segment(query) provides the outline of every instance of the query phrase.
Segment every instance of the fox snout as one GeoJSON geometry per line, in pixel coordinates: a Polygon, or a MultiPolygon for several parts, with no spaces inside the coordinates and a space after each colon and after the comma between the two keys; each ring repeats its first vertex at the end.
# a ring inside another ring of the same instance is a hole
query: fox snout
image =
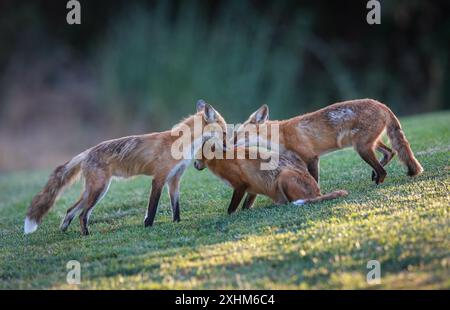
{"type": "Polygon", "coordinates": [[[198,160],[195,160],[194,165],[195,168],[200,171],[204,169],[205,169],[206,166],[205,165],[202,161],[198,160]]]}

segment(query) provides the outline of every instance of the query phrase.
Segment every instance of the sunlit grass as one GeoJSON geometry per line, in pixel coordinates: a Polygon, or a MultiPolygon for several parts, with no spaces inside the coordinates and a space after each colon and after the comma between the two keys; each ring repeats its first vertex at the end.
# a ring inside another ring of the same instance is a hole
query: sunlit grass
{"type": "Polygon", "coordinates": [[[80,235],[76,220],[65,234],[58,230],[59,223],[69,205],[75,201],[81,189],[80,183],[68,190],[45,219],[36,233],[25,237],[22,232],[23,218],[31,198],[45,183],[48,172],[7,174],[0,177],[0,288],[161,288],[190,289],[241,288],[299,289],[318,288],[450,288],[450,220],[449,211],[450,169],[449,158],[450,136],[450,113],[442,112],[423,116],[402,119],[406,134],[426,171],[423,175],[413,179],[408,178],[397,160],[387,167],[388,176],[384,184],[376,187],[370,180],[370,168],[350,149],[325,156],[321,162],[321,184],[323,192],[346,188],[351,194],[345,198],[302,207],[288,206],[273,206],[267,198],[259,198],[254,208],[228,216],[225,211],[232,191],[207,171],[201,172],[190,169],[184,177],[181,190],[181,223],[172,223],[168,195],[162,198],[154,227],[146,229],[142,226],[150,187],[150,178],[139,177],[129,181],[113,183],[108,195],[96,208],[92,216],[91,235],[85,238],[80,235]],[[66,262],[74,259],[80,261],[82,268],[82,282],[80,286],[66,285],[66,262]],[[382,283],[373,287],[366,282],[366,265],[369,260],[377,260],[381,262],[382,283]]]}

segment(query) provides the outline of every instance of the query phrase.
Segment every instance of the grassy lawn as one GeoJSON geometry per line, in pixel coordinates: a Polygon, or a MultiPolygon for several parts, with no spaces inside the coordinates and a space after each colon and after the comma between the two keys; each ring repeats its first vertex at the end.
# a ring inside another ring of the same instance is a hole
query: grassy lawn
{"type": "Polygon", "coordinates": [[[267,198],[259,197],[253,210],[239,210],[230,217],[225,213],[232,191],[207,171],[199,172],[190,167],[181,184],[181,223],[172,223],[168,195],[164,195],[159,208],[154,227],[145,230],[143,223],[151,180],[145,176],[126,181],[113,183],[108,194],[96,208],[91,218],[90,237],[80,236],[78,221],[74,220],[67,233],[60,232],[58,226],[68,207],[77,199],[81,189],[80,183],[67,190],[45,219],[36,233],[24,237],[22,230],[24,215],[32,197],[44,185],[49,172],[22,172],[0,176],[0,288],[58,288],[192,289],[205,288],[209,289],[258,288],[264,289],[373,288],[450,288],[450,112],[441,112],[401,120],[407,136],[418,159],[424,166],[425,174],[413,179],[408,178],[396,158],[387,168],[388,176],[384,184],[377,186],[370,181],[371,169],[350,149],[327,155],[321,161],[321,186],[323,192],[344,188],[350,192],[348,197],[323,203],[299,207],[291,205],[273,206],[267,198]],[[79,260],[82,268],[82,283],[78,286],[66,284],[66,263],[70,260],[79,260]],[[366,281],[368,260],[378,260],[381,264],[381,285],[369,285],[366,281]]]}

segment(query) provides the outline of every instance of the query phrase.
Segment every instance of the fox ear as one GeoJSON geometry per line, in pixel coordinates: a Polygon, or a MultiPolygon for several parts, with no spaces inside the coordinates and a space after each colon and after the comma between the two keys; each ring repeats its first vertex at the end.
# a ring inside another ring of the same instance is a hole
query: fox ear
{"type": "Polygon", "coordinates": [[[212,123],[216,121],[217,119],[217,113],[213,107],[210,104],[206,103],[205,102],[204,111],[204,118],[207,123],[212,123]]]}
{"type": "Polygon", "coordinates": [[[203,99],[199,99],[201,100],[198,100],[196,104],[196,108],[197,112],[200,112],[204,110],[205,108],[206,103],[203,99]]]}
{"type": "Polygon", "coordinates": [[[265,104],[258,109],[258,110],[252,114],[250,118],[250,122],[255,124],[259,124],[263,123],[269,119],[269,107],[265,104]]]}

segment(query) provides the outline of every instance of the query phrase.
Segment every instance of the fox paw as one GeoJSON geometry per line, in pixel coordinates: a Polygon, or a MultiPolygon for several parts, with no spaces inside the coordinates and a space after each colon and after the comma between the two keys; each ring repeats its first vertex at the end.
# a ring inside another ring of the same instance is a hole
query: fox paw
{"type": "Polygon", "coordinates": [[[376,172],[372,170],[372,173],[371,180],[375,182],[376,180],[376,176],[377,178],[376,172]]]}

